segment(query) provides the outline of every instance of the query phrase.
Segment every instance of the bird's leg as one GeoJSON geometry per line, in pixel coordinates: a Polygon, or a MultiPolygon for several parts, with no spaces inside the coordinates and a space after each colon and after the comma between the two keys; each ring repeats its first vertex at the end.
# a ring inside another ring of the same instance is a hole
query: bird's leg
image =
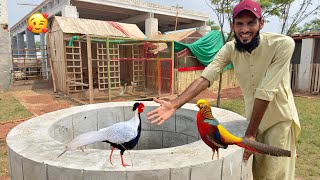
{"type": "Polygon", "coordinates": [[[80,148],[84,154],[84,150],[83,147],[80,147],[80,148]]]}
{"type": "Polygon", "coordinates": [[[212,148],[212,160],[213,160],[215,152],[214,148],[213,150],[212,148]]]}
{"type": "Polygon", "coordinates": [[[123,157],[121,153],[120,155],[122,163],[122,165],[123,167],[130,166],[130,165],[124,163],[123,157]]]}
{"type": "Polygon", "coordinates": [[[112,147],[111,154],[110,153],[109,160],[112,165],[113,165],[112,160],[112,156],[114,149],[113,145],[112,147]]]}
{"type": "Polygon", "coordinates": [[[219,158],[219,149],[217,149],[217,161],[219,158]]]}

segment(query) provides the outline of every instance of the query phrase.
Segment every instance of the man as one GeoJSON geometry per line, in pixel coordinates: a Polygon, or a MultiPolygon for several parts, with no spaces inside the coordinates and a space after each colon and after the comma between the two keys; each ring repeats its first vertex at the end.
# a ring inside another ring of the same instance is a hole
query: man
{"type": "MultiPolygon", "coordinates": [[[[246,117],[250,121],[244,137],[275,146],[286,149],[291,150],[292,154],[291,158],[283,157],[274,157],[266,155],[255,154],[253,162],[253,173],[254,179],[290,180],[294,179],[296,151],[295,145],[296,139],[300,131],[300,125],[290,85],[290,77],[289,68],[290,62],[294,49],[294,41],[289,37],[283,35],[271,33],[258,33],[263,28],[264,22],[261,13],[261,8],[259,4],[252,0],[244,0],[233,8],[233,21],[230,26],[235,34],[235,40],[225,44],[208,67],[203,72],[200,78],[196,79],[182,94],[175,99],[169,102],[157,99],[153,100],[161,105],[161,106],[147,114],[149,120],[153,123],[160,125],[170,117],[177,109],[200,93],[213,83],[217,79],[225,66],[232,62],[234,66],[235,73],[244,97],[246,112],[246,117]]],[[[243,157],[244,161],[249,158],[252,152],[245,150],[243,157]]]]}

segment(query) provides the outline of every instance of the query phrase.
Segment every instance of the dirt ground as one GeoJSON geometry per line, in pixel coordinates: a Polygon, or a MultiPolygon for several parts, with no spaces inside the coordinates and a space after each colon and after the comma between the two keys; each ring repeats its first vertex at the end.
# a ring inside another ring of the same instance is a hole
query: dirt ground
{"type": "MultiPolygon", "coordinates": [[[[238,87],[232,87],[234,88],[222,89],[221,96],[221,100],[228,99],[234,99],[242,97],[242,93],[240,88],[238,87]]],[[[217,92],[214,92],[207,89],[201,93],[189,102],[194,103],[196,103],[199,99],[203,98],[210,102],[216,102],[217,96],[218,96],[217,92]]]]}

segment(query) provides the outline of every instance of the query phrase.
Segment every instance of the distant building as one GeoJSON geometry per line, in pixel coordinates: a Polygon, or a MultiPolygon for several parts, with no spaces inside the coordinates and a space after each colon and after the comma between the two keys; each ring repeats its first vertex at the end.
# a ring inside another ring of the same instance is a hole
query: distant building
{"type": "Polygon", "coordinates": [[[294,91],[303,92],[308,92],[316,94],[319,94],[320,88],[320,32],[309,32],[311,33],[295,34],[290,36],[295,40],[296,44],[294,53],[291,61],[292,83],[292,87],[294,91]]]}

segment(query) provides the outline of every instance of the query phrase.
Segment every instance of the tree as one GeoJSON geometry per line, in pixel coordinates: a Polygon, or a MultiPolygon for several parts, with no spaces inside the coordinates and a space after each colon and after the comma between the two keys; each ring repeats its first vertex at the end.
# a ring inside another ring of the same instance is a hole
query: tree
{"type": "Polygon", "coordinates": [[[298,27],[297,30],[299,33],[314,32],[320,32],[320,19],[314,19],[309,22],[305,23],[302,27],[298,27]]]}
{"type": "Polygon", "coordinates": [[[41,45],[40,41],[36,41],[35,44],[37,49],[38,47],[38,50],[41,46],[41,45]]]}
{"type": "Polygon", "coordinates": [[[211,27],[211,30],[220,30],[220,26],[218,25],[213,21],[210,20],[206,22],[206,26],[207,25],[211,27]]]}
{"type": "Polygon", "coordinates": [[[274,16],[278,17],[281,23],[281,34],[284,34],[289,35],[295,32],[296,31],[299,24],[308,17],[319,14],[320,7],[320,3],[316,4],[315,3],[316,0],[258,0],[263,10],[263,15],[266,20],[269,17],[274,16]],[[292,7],[298,7],[298,10],[296,10],[292,7]],[[296,11],[293,14],[292,11],[296,11]]]}
{"type": "MultiPolygon", "coordinates": [[[[239,0],[205,0],[206,4],[211,8],[217,17],[220,29],[224,44],[230,40],[231,38],[232,32],[231,28],[227,34],[227,38],[225,38],[224,33],[224,26],[226,21],[230,24],[232,21],[232,12],[233,8],[239,1],[239,0]],[[211,3],[209,5],[208,1],[211,3]]],[[[220,73],[219,83],[218,90],[218,94],[216,106],[219,107],[220,105],[221,93],[222,73],[220,73]]]]}
{"type": "Polygon", "coordinates": [[[229,25],[232,21],[232,13],[233,7],[241,0],[205,0],[206,4],[212,9],[215,14],[217,18],[220,29],[223,39],[224,43],[230,41],[232,33],[232,32],[231,28],[227,33],[227,38],[224,37],[224,26],[226,21],[229,25]]]}

